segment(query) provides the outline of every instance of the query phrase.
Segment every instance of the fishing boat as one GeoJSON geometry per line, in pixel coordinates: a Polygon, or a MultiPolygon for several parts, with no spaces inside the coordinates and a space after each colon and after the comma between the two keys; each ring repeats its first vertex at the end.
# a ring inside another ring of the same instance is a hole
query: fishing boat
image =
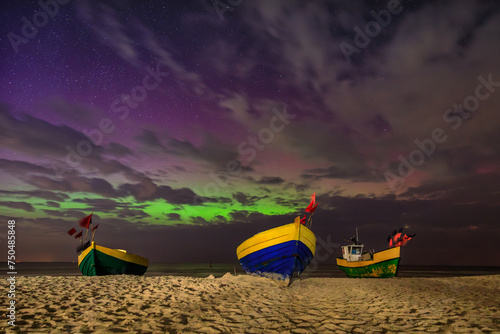
{"type": "Polygon", "coordinates": [[[391,278],[397,276],[398,268],[400,261],[400,247],[405,245],[414,235],[401,237],[401,232],[393,234],[394,238],[391,238],[389,248],[383,250],[378,252],[370,251],[363,251],[364,245],[358,242],[358,234],[356,228],[356,236],[351,239],[352,245],[341,246],[342,252],[342,257],[337,258],[337,265],[348,277],[353,278],[373,277],[376,278],[391,278]]]}
{"type": "Polygon", "coordinates": [[[78,266],[83,275],[88,276],[98,276],[105,275],[126,274],[143,275],[147,270],[149,263],[149,259],[134,254],[128,253],[124,250],[120,249],[113,249],[97,245],[94,241],[88,241],[81,250],[81,252],[78,258],[78,266]]]}
{"type": "Polygon", "coordinates": [[[315,207],[315,194],[313,194],[310,204],[305,211],[310,213],[309,219],[306,223],[306,214],[301,220],[300,216],[296,217],[293,223],[288,224],[274,228],[261,232],[246,240],[238,246],[236,251],[238,260],[246,273],[256,275],[272,278],[289,284],[292,278],[301,274],[309,264],[313,258],[316,247],[316,238],[314,234],[310,229],[312,222],[312,215],[317,205],[315,207]]]}
{"type": "Polygon", "coordinates": [[[85,236],[85,240],[82,240],[82,230],[78,234],[74,228],[67,232],[71,236],[75,234],[75,239],[79,237],[81,245],[77,247],[78,259],[78,267],[84,276],[94,276],[109,275],[126,274],[143,275],[147,270],[149,263],[148,259],[128,252],[121,249],[113,249],[97,245],[94,241],[95,232],[99,224],[92,226],[92,214],[79,221],[80,226],[87,229],[85,236]],[[87,240],[89,228],[92,232],[91,240],[87,240]]]}

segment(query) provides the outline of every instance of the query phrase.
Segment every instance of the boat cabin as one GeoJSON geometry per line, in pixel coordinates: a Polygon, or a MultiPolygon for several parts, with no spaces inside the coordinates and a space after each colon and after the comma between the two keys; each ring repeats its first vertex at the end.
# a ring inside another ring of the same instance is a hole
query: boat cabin
{"type": "Polygon", "coordinates": [[[363,249],[364,245],[354,244],[352,245],[342,246],[342,251],[343,259],[347,260],[348,261],[361,261],[362,259],[363,249]]]}

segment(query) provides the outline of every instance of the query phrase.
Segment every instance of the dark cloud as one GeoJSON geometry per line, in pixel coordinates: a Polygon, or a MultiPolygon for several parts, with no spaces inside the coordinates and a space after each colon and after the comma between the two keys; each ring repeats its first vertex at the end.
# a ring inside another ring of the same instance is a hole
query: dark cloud
{"type": "Polygon", "coordinates": [[[325,215],[339,227],[367,226],[370,230],[377,229],[391,230],[391,225],[409,226],[416,230],[431,230],[438,227],[444,230],[466,228],[471,225],[476,225],[482,228],[492,228],[494,221],[495,204],[484,204],[458,203],[453,199],[403,199],[392,196],[380,197],[370,197],[364,196],[346,197],[334,195],[317,195],[318,210],[315,214],[317,222],[325,219],[325,215]],[[481,222],[474,218],[481,210],[481,222]]]}
{"type": "Polygon", "coordinates": [[[69,192],[85,192],[98,194],[107,197],[117,196],[117,193],[111,184],[106,180],[98,178],[74,177],[68,177],[61,181],[48,178],[44,176],[39,176],[33,175],[25,178],[26,183],[41,189],[46,189],[69,192]]]}
{"type": "MultiPolygon", "coordinates": [[[[319,193],[313,229],[319,239],[329,236],[339,244],[351,236],[356,226],[366,247],[384,249],[387,233],[403,225],[418,236],[405,250],[404,259],[430,264],[498,263],[483,254],[494,254],[499,231],[497,222],[500,138],[497,121],[499,97],[498,87],[456,128],[442,118],[447,109],[476,93],[478,76],[500,78],[496,72],[500,44],[496,42],[500,29],[498,4],[491,1],[466,1],[455,7],[451,2],[400,3],[404,11],[391,17],[391,22],[348,62],[339,44],[354,43],[355,27],[364,28],[374,17],[369,13],[387,8],[387,2],[350,2],[341,5],[330,1],[291,2],[245,1],[221,21],[210,2],[168,4],[169,20],[156,16],[165,12],[164,4],[150,3],[147,11],[142,4],[86,1],[76,3],[75,20],[57,21],[62,42],[58,51],[72,55],[56,67],[44,58],[53,53],[53,44],[29,42],[33,58],[6,54],[7,67],[0,80],[4,87],[3,99],[15,108],[0,106],[0,169],[9,189],[0,191],[4,210],[30,212],[23,217],[4,215],[6,219],[19,218],[19,232],[27,242],[20,245],[20,257],[35,257],[40,249],[71,258],[64,250],[74,246],[72,238],[49,245],[42,243],[58,239],[88,211],[106,213],[106,218],[94,216],[102,224],[98,240],[118,248],[121,242],[156,261],[235,260],[235,247],[254,233],[293,221],[308,203],[309,191],[319,193]],[[198,198],[210,175],[226,169],[227,162],[244,158],[237,152],[239,143],[270,128],[277,106],[284,106],[293,117],[251,161],[243,162],[242,172],[221,196],[198,198]],[[397,170],[400,160],[419,148],[414,141],[430,138],[434,128],[443,128],[448,137],[406,180],[398,195],[389,195],[382,174],[386,169],[397,170]],[[112,109],[113,100],[139,86],[148,66],[157,66],[167,75],[154,92],[122,120],[112,109]],[[110,117],[124,130],[110,134],[85,157],[67,153],[90,139],[81,130],[96,129],[103,117],[110,117]],[[272,201],[289,211],[287,215],[269,215],[253,212],[272,201]],[[175,212],[148,211],[149,201],[173,204],[175,212]],[[79,20],[89,29],[75,38],[69,25],[79,20]],[[234,202],[249,210],[226,213],[234,202]],[[222,212],[214,217],[214,209],[222,212]]],[[[448,116],[462,117],[458,111],[448,116]]]]}
{"type": "Polygon", "coordinates": [[[9,207],[9,208],[25,210],[26,211],[32,212],[34,211],[34,207],[29,203],[23,202],[3,201],[0,201],[0,206],[9,207]]]}
{"type": "Polygon", "coordinates": [[[204,218],[200,216],[195,216],[190,219],[191,223],[195,225],[205,226],[210,224],[211,223],[204,218]]]}
{"type": "Polygon", "coordinates": [[[47,201],[46,204],[47,206],[56,207],[54,208],[59,208],[60,206],[61,205],[57,202],[51,201],[47,201]]]}
{"type": "Polygon", "coordinates": [[[169,186],[160,186],[156,194],[156,198],[163,199],[168,202],[174,204],[193,204],[193,200],[196,195],[192,190],[188,188],[184,188],[174,189],[169,186]]]}
{"type": "Polygon", "coordinates": [[[285,180],[280,177],[273,177],[265,176],[261,178],[262,179],[258,181],[255,183],[262,184],[271,185],[275,185],[282,184],[284,181],[285,180]]]}
{"type": "Polygon", "coordinates": [[[305,203],[299,200],[294,199],[286,198],[279,196],[274,199],[274,202],[279,205],[293,209],[294,209],[301,206],[305,204],[305,203]]]}
{"type": "MultiPolygon", "coordinates": [[[[121,174],[131,180],[140,180],[142,174],[118,161],[104,159],[100,153],[107,148],[92,146],[92,150],[88,156],[81,156],[76,152],[79,142],[89,142],[87,137],[81,133],[67,126],[57,126],[43,120],[27,115],[22,119],[15,118],[5,107],[0,107],[0,145],[18,152],[23,152],[33,157],[53,158],[43,166],[21,161],[13,161],[2,159],[1,167],[14,175],[22,175],[21,171],[25,173],[34,173],[45,174],[53,178],[64,179],[69,177],[74,178],[80,173],[80,169],[95,170],[105,175],[116,174],[121,174]]],[[[109,150],[127,150],[122,147],[111,144],[109,150]]]]}
{"type": "Polygon", "coordinates": [[[169,153],[169,152],[165,146],[160,142],[160,140],[157,135],[153,131],[144,129],[141,133],[135,136],[135,140],[141,144],[149,150],[154,151],[160,151],[164,152],[169,153]]]}
{"type": "Polygon", "coordinates": [[[455,205],[471,205],[472,208],[476,205],[496,206],[500,200],[500,196],[497,185],[500,184],[500,175],[496,172],[491,172],[479,174],[465,175],[451,179],[439,181],[428,182],[424,182],[417,187],[410,187],[398,197],[409,199],[428,199],[432,200],[445,201],[455,205]]]}
{"type": "Polygon", "coordinates": [[[239,222],[248,223],[255,223],[267,216],[263,214],[258,212],[250,212],[246,210],[240,210],[238,211],[234,211],[230,212],[231,222],[235,223],[239,222]]]}
{"type": "Polygon", "coordinates": [[[233,197],[235,200],[243,205],[247,206],[251,206],[255,204],[258,200],[269,197],[267,196],[261,196],[263,197],[256,196],[252,196],[244,194],[240,192],[237,192],[233,194],[233,197]]]}
{"type": "MultiPolygon", "coordinates": [[[[120,185],[119,190],[121,196],[133,196],[138,201],[162,199],[172,204],[193,204],[197,196],[198,195],[188,188],[181,188],[175,189],[169,186],[157,186],[151,179],[144,177],[139,183],[133,184],[128,184],[130,183],[120,185]]],[[[211,201],[213,199],[204,198],[201,202],[211,201]]]]}
{"type": "MultiPolygon", "coordinates": [[[[205,84],[199,74],[186,68],[182,63],[175,60],[175,54],[179,54],[173,48],[173,40],[165,39],[165,31],[159,35],[135,17],[136,11],[130,7],[122,4],[111,4],[97,3],[93,1],[81,1],[77,6],[77,10],[81,19],[95,34],[97,40],[126,62],[137,68],[143,68],[146,59],[161,65],[164,70],[180,92],[187,94],[203,95],[209,99],[213,98],[210,87],[205,84]]],[[[190,10],[205,10],[208,5],[199,3],[194,7],[190,6],[190,10]]],[[[167,22],[175,27],[184,27],[184,21],[167,22]]],[[[192,13],[190,19],[180,14],[179,19],[183,18],[192,23],[192,13]]],[[[165,7],[158,7],[155,11],[163,11],[165,7]]],[[[170,10],[177,10],[172,6],[170,10]]],[[[172,28],[166,31],[173,31],[172,28]]]]}
{"type": "Polygon", "coordinates": [[[175,213],[169,213],[165,215],[171,220],[175,221],[179,221],[181,216],[179,214],[175,213]]]}
{"type": "Polygon", "coordinates": [[[69,198],[69,195],[61,192],[55,192],[43,190],[21,191],[16,191],[0,190],[0,195],[5,197],[9,196],[13,196],[17,198],[39,198],[51,201],[59,202],[63,202],[69,198]]]}
{"type": "Polygon", "coordinates": [[[10,174],[18,177],[33,173],[38,174],[50,174],[54,171],[50,169],[43,166],[38,165],[27,162],[14,160],[0,159],[0,169],[10,174]]]}
{"type": "Polygon", "coordinates": [[[298,192],[303,192],[311,187],[310,186],[309,184],[298,184],[294,182],[288,182],[285,186],[284,188],[285,190],[290,189],[294,189],[298,192]]]}
{"type": "Polygon", "coordinates": [[[185,167],[181,166],[173,166],[174,169],[181,172],[185,172],[187,171],[185,167]]]}
{"type": "Polygon", "coordinates": [[[449,170],[453,175],[461,178],[481,171],[487,165],[500,167],[500,147],[495,148],[494,146],[486,143],[482,143],[479,145],[467,145],[441,150],[432,155],[430,158],[440,162],[446,164],[449,170]]]}
{"type": "Polygon", "coordinates": [[[122,209],[117,210],[117,216],[120,218],[143,218],[150,217],[150,215],[145,212],[141,210],[137,210],[126,208],[122,209]]]}
{"type": "Polygon", "coordinates": [[[88,214],[84,212],[79,210],[64,209],[66,210],[43,210],[47,215],[56,217],[65,218],[72,218],[72,221],[76,222],[77,224],[78,220],[86,216],[88,214]]]}
{"type": "Polygon", "coordinates": [[[347,166],[331,166],[327,168],[317,168],[309,169],[305,170],[301,176],[308,180],[314,179],[312,180],[323,179],[351,179],[355,181],[383,181],[380,177],[369,170],[360,166],[356,169],[350,168],[347,166]]]}
{"type": "MultiPolygon", "coordinates": [[[[4,159],[0,159],[0,169],[18,177],[27,183],[40,189],[70,192],[89,192],[99,194],[105,196],[116,196],[117,194],[111,184],[106,180],[98,178],[89,178],[81,176],[76,176],[74,170],[71,174],[66,174],[64,179],[54,179],[54,172],[52,169],[26,162],[20,161],[12,161],[4,159]]],[[[50,198],[60,200],[60,195],[50,198]]],[[[41,190],[40,194],[51,194],[41,190]]],[[[37,195],[35,192],[31,194],[37,195]]]]}
{"type": "MultiPolygon", "coordinates": [[[[73,200],[76,203],[82,203],[87,205],[86,210],[96,212],[114,212],[114,211],[128,208],[132,205],[130,203],[122,202],[107,198],[101,198],[97,199],[91,198],[77,198],[73,200]]],[[[141,206],[138,207],[141,208],[141,206]]],[[[138,206],[133,206],[136,207],[138,206]]]]}
{"type": "Polygon", "coordinates": [[[228,162],[238,159],[238,154],[234,148],[223,144],[209,135],[206,135],[202,144],[198,147],[194,145],[188,140],[182,140],[174,138],[168,135],[159,136],[151,130],[144,130],[134,138],[149,150],[152,151],[162,152],[167,154],[190,159],[193,159],[199,162],[205,162],[209,163],[217,168],[225,169],[228,162]]]}
{"type": "Polygon", "coordinates": [[[121,157],[129,156],[134,154],[132,150],[125,146],[120,144],[116,143],[113,142],[108,145],[104,146],[103,150],[103,154],[110,156],[121,157]]]}
{"type": "Polygon", "coordinates": [[[240,167],[242,172],[251,172],[256,171],[250,166],[241,166],[241,162],[239,161],[237,162],[240,162],[240,167]]]}
{"type": "Polygon", "coordinates": [[[76,148],[77,143],[81,141],[87,140],[87,137],[80,133],[65,125],[57,126],[45,121],[29,115],[25,115],[20,119],[13,116],[5,106],[0,106],[0,143],[3,147],[11,149],[15,151],[26,153],[34,157],[45,158],[47,155],[58,158],[64,158],[68,152],[65,150],[66,144],[76,148]]]}
{"type": "Polygon", "coordinates": [[[65,123],[77,124],[80,126],[88,128],[92,128],[96,126],[96,117],[100,117],[102,111],[96,109],[90,106],[77,103],[72,103],[58,96],[54,96],[49,99],[47,103],[47,108],[54,112],[61,118],[65,120],[65,123]]]}
{"type": "Polygon", "coordinates": [[[370,121],[369,119],[369,123],[372,127],[375,134],[380,135],[388,134],[392,132],[392,127],[389,121],[383,115],[377,114],[370,121]]]}

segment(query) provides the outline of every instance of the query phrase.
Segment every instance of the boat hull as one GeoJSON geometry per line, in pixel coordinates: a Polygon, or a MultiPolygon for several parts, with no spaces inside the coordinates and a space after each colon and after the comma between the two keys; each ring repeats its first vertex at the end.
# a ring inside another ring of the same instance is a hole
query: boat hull
{"type": "Polygon", "coordinates": [[[120,250],[107,248],[102,246],[98,246],[93,241],[90,246],[84,250],[82,252],[78,257],[78,267],[84,276],[96,276],[109,275],[126,274],[143,275],[146,271],[149,264],[149,260],[143,257],[120,250]]]}
{"type": "Polygon", "coordinates": [[[243,242],[237,249],[237,256],[240,263],[244,270],[248,273],[285,281],[302,273],[310,263],[314,255],[316,247],[316,238],[313,232],[301,223],[300,225],[300,219],[292,223],[268,230],[257,234],[243,242]]]}
{"type": "Polygon", "coordinates": [[[391,278],[396,276],[400,260],[400,247],[394,247],[373,254],[373,260],[365,261],[347,261],[342,258],[337,258],[337,265],[348,277],[355,278],[373,277],[374,278],[391,278]]]}

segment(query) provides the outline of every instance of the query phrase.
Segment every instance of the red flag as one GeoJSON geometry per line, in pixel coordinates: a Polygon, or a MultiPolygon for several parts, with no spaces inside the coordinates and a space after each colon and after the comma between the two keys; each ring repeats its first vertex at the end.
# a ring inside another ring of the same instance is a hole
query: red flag
{"type": "Polygon", "coordinates": [[[393,238],[393,239],[395,243],[400,243],[401,239],[401,232],[398,232],[393,238]]]}
{"type": "Polygon", "coordinates": [[[84,228],[88,229],[90,224],[92,223],[92,215],[94,214],[89,214],[91,215],[87,216],[80,220],[79,225],[84,228]]]}
{"type": "Polygon", "coordinates": [[[315,206],[310,209],[311,215],[313,213],[319,204],[318,202],[315,206]]]}
{"type": "Polygon", "coordinates": [[[405,234],[401,243],[402,246],[405,246],[408,242],[409,241],[413,238],[412,237],[416,236],[415,235],[411,235],[409,236],[405,234]]]}
{"type": "Polygon", "coordinates": [[[404,228],[400,228],[399,230],[394,230],[392,234],[393,235],[389,235],[387,240],[389,243],[389,247],[396,247],[405,246],[415,235],[416,234],[411,235],[403,234],[402,232],[404,228]]]}
{"type": "Polygon", "coordinates": [[[313,209],[313,207],[316,201],[316,193],[315,193],[311,195],[311,201],[309,205],[308,206],[305,211],[307,212],[311,212],[312,213],[314,211],[313,209]],[[311,210],[312,210],[313,210],[312,212],[311,210]]]}
{"type": "Polygon", "coordinates": [[[82,231],[81,231],[75,235],[75,239],[78,238],[82,237],[82,231]]]}
{"type": "MultiPolygon", "coordinates": [[[[394,246],[396,247],[401,246],[405,246],[408,242],[409,241],[416,235],[414,234],[409,236],[405,234],[402,238],[394,240],[394,246]]],[[[392,243],[392,240],[391,241],[392,243]]]]}
{"type": "Polygon", "coordinates": [[[76,230],[73,228],[67,232],[70,236],[76,233],[76,230]]]}
{"type": "Polygon", "coordinates": [[[99,225],[98,223],[96,226],[92,227],[92,231],[96,230],[99,225]]]}
{"type": "Polygon", "coordinates": [[[304,216],[300,221],[301,224],[305,224],[306,220],[306,215],[304,215],[304,216]]]}

